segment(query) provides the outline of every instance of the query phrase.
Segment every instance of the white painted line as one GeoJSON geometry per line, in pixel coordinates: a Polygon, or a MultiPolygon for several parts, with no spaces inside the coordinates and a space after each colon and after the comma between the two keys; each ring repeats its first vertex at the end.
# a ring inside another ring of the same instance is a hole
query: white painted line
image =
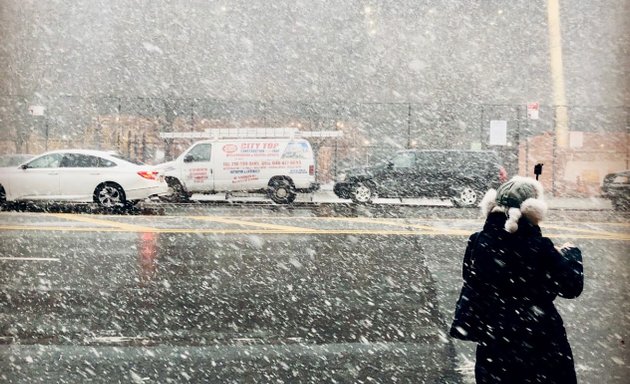
{"type": "Polygon", "coordinates": [[[146,342],[150,340],[146,338],[138,336],[105,336],[101,337],[94,337],[84,339],[87,341],[94,342],[109,343],[114,344],[130,342],[146,342]]]}
{"type": "Polygon", "coordinates": [[[18,257],[0,257],[0,260],[22,261],[52,261],[59,262],[60,260],[61,259],[55,258],[38,258],[18,257]]]}

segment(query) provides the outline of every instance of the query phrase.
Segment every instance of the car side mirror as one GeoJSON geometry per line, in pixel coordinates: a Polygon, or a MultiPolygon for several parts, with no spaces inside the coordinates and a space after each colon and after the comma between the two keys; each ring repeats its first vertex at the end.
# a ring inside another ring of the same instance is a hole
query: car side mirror
{"type": "Polygon", "coordinates": [[[29,168],[29,165],[28,164],[24,164],[19,167],[24,170],[25,170],[29,168]]]}
{"type": "Polygon", "coordinates": [[[391,170],[392,169],[394,168],[394,163],[390,161],[388,161],[387,164],[387,168],[391,170]]]}
{"type": "Polygon", "coordinates": [[[194,156],[189,154],[185,156],[183,160],[185,163],[189,163],[194,161],[194,156]]]}

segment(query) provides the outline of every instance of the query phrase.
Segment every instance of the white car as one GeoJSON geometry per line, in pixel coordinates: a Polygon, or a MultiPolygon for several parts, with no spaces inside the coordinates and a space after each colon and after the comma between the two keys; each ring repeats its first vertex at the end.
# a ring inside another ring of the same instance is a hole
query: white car
{"type": "Polygon", "coordinates": [[[112,152],[89,150],[58,150],[42,154],[18,166],[0,168],[0,202],[11,201],[34,201],[39,200],[85,202],[94,202],[105,208],[128,205],[150,197],[167,194],[168,188],[163,176],[155,167],[133,163],[112,152]]]}

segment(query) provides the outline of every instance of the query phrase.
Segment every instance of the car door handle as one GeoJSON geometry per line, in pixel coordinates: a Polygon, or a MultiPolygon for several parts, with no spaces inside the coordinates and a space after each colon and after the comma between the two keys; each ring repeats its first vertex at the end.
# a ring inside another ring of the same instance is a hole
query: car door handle
{"type": "Polygon", "coordinates": [[[48,173],[48,175],[58,175],[58,172],[51,172],[53,173],[48,173]]]}
{"type": "Polygon", "coordinates": [[[99,172],[95,172],[97,173],[90,173],[90,175],[101,175],[101,173],[99,172]]]}

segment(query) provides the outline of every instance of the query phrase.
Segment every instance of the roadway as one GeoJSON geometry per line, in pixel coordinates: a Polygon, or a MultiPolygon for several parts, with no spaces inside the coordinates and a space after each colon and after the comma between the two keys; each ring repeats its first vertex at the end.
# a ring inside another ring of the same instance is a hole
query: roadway
{"type": "MultiPolygon", "coordinates": [[[[460,283],[461,259],[468,235],[483,225],[477,211],[437,206],[381,206],[359,207],[340,204],[282,207],[271,204],[229,205],[222,204],[148,205],[129,214],[86,213],[86,209],[66,206],[28,207],[0,213],[0,377],[7,382],[72,382],[90,380],[97,382],[180,382],[184,381],[289,382],[434,382],[467,383],[471,377],[473,346],[445,337],[460,283]]],[[[629,217],[610,211],[554,210],[542,230],[557,243],[573,240],[584,252],[586,285],[583,295],[575,300],[557,300],[573,347],[580,382],[624,383],[630,372],[626,343],[630,320],[628,243],[630,239],[629,217]]]]}

